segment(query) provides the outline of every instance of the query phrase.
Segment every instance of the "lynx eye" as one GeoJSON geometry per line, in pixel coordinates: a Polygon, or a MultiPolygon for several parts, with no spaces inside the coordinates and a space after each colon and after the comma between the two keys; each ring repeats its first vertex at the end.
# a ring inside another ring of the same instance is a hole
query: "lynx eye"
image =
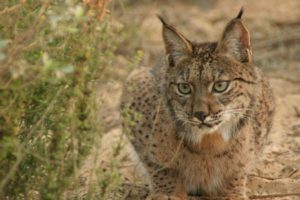
{"type": "Polygon", "coordinates": [[[179,83],[177,86],[177,88],[178,92],[184,95],[188,95],[190,94],[192,90],[190,84],[186,83],[179,83]]]}
{"type": "Polygon", "coordinates": [[[229,81],[218,81],[214,83],[212,91],[217,93],[221,93],[225,91],[228,87],[229,85],[229,81]]]}

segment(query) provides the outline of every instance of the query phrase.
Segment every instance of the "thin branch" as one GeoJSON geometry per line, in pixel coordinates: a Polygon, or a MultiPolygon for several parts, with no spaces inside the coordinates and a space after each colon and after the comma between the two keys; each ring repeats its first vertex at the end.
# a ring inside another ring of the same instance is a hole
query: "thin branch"
{"type": "Polygon", "coordinates": [[[7,58],[6,56],[5,60],[0,64],[4,66],[2,68],[0,71],[0,75],[6,71],[4,70],[10,69],[11,65],[16,59],[17,55],[27,49],[25,48],[31,48],[32,46],[30,45],[35,45],[35,43],[34,42],[26,47],[22,47],[22,43],[23,45],[27,40],[29,38],[33,38],[31,37],[35,32],[36,28],[43,22],[40,20],[43,14],[45,13],[49,6],[49,4],[48,0],[42,4],[42,5],[40,10],[32,24],[27,30],[20,34],[16,37],[14,39],[9,45],[9,49],[8,47],[6,51],[7,58]]]}
{"type": "MultiPolygon", "coordinates": [[[[0,194],[3,194],[3,190],[7,183],[15,174],[19,166],[24,158],[24,152],[29,153],[31,149],[31,146],[25,147],[27,148],[25,152],[24,148],[25,149],[24,143],[26,144],[30,143],[28,141],[21,144],[17,146],[18,150],[17,159],[13,166],[12,167],[4,178],[0,183],[0,194]]],[[[29,132],[27,137],[30,138],[30,137],[36,130],[39,126],[44,120],[45,118],[49,113],[55,104],[56,101],[62,92],[64,88],[60,88],[57,92],[55,96],[48,106],[43,114],[43,115],[39,120],[31,129],[29,132]]],[[[39,135],[35,138],[39,138],[40,137],[39,135]]]]}
{"type": "Polygon", "coordinates": [[[263,199],[270,198],[283,197],[298,196],[300,197],[300,193],[287,193],[283,194],[279,194],[263,195],[255,195],[248,197],[251,199],[263,199]]]}
{"type": "Polygon", "coordinates": [[[4,188],[10,179],[12,179],[12,178],[15,174],[17,170],[19,165],[23,159],[24,156],[23,153],[20,148],[18,150],[17,159],[16,161],[5,177],[0,183],[0,194],[3,194],[4,192],[4,188]]]}
{"type": "MultiPolygon", "coordinates": [[[[65,88],[66,87],[61,87],[56,93],[55,95],[44,112],[43,114],[33,127],[32,127],[27,135],[28,138],[32,137],[31,136],[37,129],[45,119],[53,108],[55,104],[58,99],[58,98],[61,94],[65,88]]],[[[41,137],[40,136],[40,134],[35,137],[37,138],[41,137]]],[[[25,143],[28,144],[28,141],[25,143]]]]}
{"type": "Polygon", "coordinates": [[[249,175],[249,177],[255,177],[268,180],[270,181],[283,179],[285,178],[275,178],[262,176],[256,175],[249,175]]]}

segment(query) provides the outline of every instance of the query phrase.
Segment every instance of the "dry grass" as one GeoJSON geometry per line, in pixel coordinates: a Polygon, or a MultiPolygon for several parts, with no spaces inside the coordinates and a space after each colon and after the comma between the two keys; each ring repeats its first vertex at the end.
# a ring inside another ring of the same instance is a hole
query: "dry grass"
{"type": "Polygon", "coordinates": [[[140,196],[146,195],[145,179],[131,147],[122,133],[120,125],[119,105],[122,83],[132,68],[142,65],[153,67],[163,51],[161,36],[161,26],[156,17],[157,13],[163,14],[186,35],[198,41],[216,40],[227,21],[236,14],[242,4],[245,8],[244,20],[252,34],[252,45],[254,53],[254,60],[269,76],[277,98],[277,111],[274,125],[268,144],[260,162],[250,175],[248,183],[249,194],[254,199],[299,199],[300,171],[299,159],[300,133],[299,111],[300,93],[299,81],[300,73],[299,49],[300,45],[299,0],[244,1],[240,0],[212,1],[138,1],[80,0],[69,3],[58,1],[6,1],[0,5],[0,60],[1,64],[0,75],[0,149],[0,187],[1,199],[110,199],[145,199],[140,196]]]}

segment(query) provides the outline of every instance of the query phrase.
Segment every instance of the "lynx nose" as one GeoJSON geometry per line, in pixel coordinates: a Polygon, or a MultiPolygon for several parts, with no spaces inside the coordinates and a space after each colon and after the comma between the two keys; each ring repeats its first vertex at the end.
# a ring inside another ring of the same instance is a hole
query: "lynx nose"
{"type": "Polygon", "coordinates": [[[195,117],[199,119],[199,120],[203,122],[207,116],[208,114],[202,111],[197,111],[199,112],[195,112],[194,115],[195,117]]]}

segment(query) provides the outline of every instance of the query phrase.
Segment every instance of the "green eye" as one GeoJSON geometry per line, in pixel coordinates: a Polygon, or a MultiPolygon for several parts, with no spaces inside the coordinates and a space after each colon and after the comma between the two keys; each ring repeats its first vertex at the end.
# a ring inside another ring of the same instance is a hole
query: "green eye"
{"type": "Polygon", "coordinates": [[[186,83],[179,83],[177,86],[179,94],[180,93],[186,95],[190,94],[192,90],[190,85],[186,83]]]}
{"type": "Polygon", "coordinates": [[[223,92],[227,89],[229,85],[229,81],[217,81],[215,84],[214,82],[213,89],[212,88],[213,92],[219,93],[223,92]]]}

